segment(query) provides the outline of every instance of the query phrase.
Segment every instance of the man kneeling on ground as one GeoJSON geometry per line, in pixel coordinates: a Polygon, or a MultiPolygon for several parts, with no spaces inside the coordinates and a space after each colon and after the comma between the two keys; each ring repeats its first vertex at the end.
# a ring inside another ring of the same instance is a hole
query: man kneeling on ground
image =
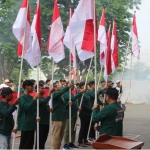
{"type": "MultiPolygon", "coordinates": [[[[112,136],[122,136],[123,134],[123,124],[124,112],[120,105],[117,103],[118,95],[118,90],[115,88],[108,88],[106,92],[106,101],[108,104],[100,111],[98,110],[98,106],[96,103],[93,107],[93,120],[95,123],[99,123],[97,122],[101,121],[101,124],[99,132],[100,132],[100,135],[105,134],[105,133],[112,136]]],[[[97,128],[96,126],[95,128],[97,128]]]]}

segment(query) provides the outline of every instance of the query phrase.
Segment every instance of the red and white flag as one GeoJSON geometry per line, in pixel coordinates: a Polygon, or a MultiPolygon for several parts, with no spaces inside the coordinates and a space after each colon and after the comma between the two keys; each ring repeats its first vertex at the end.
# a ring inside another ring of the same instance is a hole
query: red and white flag
{"type": "Polygon", "coordinates": [[[40,63],[41,53],[41,20],[40,16],[41,18],[40,7],[40,1],[38,0],[37,6],[34,16],[32,24],[31,31],[33,37],[32,46],[32,52],[30,56],[30,65],[33,67],[39,64],[40,63]]]}
{"type": "Polygon", "coordinates": [[[140,48],[138,38],[137,28],[136,21],[136,13],[135,11],[133,19],[131,32],[132,40],[132,55],[138,59],[139,61],[140,57],[140,48]]]}
{"type": "MultiPolygon", "coordinates": [[[[77,66],[76,65],[76,59],[75,44],[73,38],[72,38],[69,26],[69,22],[68,24],[65,35],[63,41],[64,45],[69,49],[70,49],[71,53],[71,62],[72,60],[74,70],[76,70],[77,66]]],[[[72,14],[72,9],[70,6],[70,18],[71,20],[72,14]]],[[[70,22],[70,20],[68,21],[70,22]]]]}
{"type": "Polygon", "coordinates": [[[113,74],[116,68],[117,68],[119,64],[118,63],[118,43],[117,36],[116,23],[114,19],[113,23],[113,27],[111,41],[111,49],[112,53],[111,51],[112,55],[111,53],[112,63],[112,72],[113,74]]]}
{"type": "Polygon", "coordinates": [[[105,25],[106,27],[105,16],[105,8],[103,8],[101,19],[99,28],[98,33],[98,41],[100,41],[100,64],[103,65],[105,64],[105,60],[106,58],[105,57],[106,53],[105,55],[107,48],[107,39],[106,30],[105,25]]]}
{"type": "Polygon", "coordinates": [[[30,15],[29,4],[28,0],[23,0],[19,11],[16,19],[14,25],[13,23],[13,28],[12,30],[15,37],[17,38],[18,42],[18,56],[22,56],[23,53],[23,58],[24,58],[28,61],[29,61],[29,57],[28,53],[30,53],[32,49],[32,41],[31,32],[30,19],[30,15]]]}
{"type": "Polygon", "coordinates": [[[78,5],[70,21],[69,27],[77,49],[78,55],[81,61],[85,61],[85,60],[90,58],[94,56],[94,20],[94,0],[81,0],[78,5]]]}
{"type": "Polygon", "coordinates": [[[59,10],[57,2],[57,0],[54,3],[54,9],[53,14],[52,23],[49,36],[48,41],[47,48],[46,48],[50,55],[54,60],[57,63],[64,59],[65,58],[65,54],[64,50],[63,39],[62,41],[64,34],[63,27],[61,19],[59,10]]]}
{"type": "Polygon", "coordinates": [[[111,25],[110,23],[109,29],[107,35],[107,44],[106,57],[105,66],[104,75],[104,79],[107,80],[109,74],[110,75],[112,72],[111,57],[111,25]]]}

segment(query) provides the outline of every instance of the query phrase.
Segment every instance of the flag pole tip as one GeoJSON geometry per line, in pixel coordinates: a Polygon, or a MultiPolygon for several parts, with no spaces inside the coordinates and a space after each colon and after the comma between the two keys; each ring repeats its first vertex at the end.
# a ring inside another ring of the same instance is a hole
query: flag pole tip
{"type": "Polygon", "coordinates": [[[136,11],[133,12],[136,13],[136,11]]]}

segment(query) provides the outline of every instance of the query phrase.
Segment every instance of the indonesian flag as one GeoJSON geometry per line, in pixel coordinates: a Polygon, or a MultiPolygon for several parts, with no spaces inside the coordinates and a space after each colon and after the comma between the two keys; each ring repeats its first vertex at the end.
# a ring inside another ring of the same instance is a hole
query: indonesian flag
{"type": "Polygon", "coordinates": [[[40,14],[41,16],[40,9],[40,0],[38,0],[37,6],[33,20],[32,24],[31,31],[33,37],[32,46],[32,52],[30,56],[30,63],[31,67],[33,67],[39,64],[40,63],[41,53],[41,23],[40,14]]]}
{"type": "Polygon", "coordinates": [[[64,34],[63,27],[61,19],[59,10],[57,2],[57,0],[54,3],[54,9],[53,14],[52,23],[49,36],[48,41],[47,48],[46,48],[50,55],[54,60],[57,63],[64,59],[65,57],[64,47],[62,39],[63,39],[64,34]]]}
{"type": "Polygon", "coordinates": [[[132,25],[131,35],[132,37],[132,55],[138,59],[139,61],[140,57],[140,49],[138,39],[137,27],[136,22],[136,13],[135,11],[133,20],[132,25]]]}
{"type": "Polygon", "coordinates": [[[106,59],[105,64],[104,77],[106,81],[109,74],[110,75],[112,72],[111,57],[111,25],[110,23],[109,29],[107,35],[107,44],[106,59]]]}
{"type": "Polygon", "coordinates": [[[112,56],[111,54],[112,60],[112,72],[113,74],[116,68],[117,68],[119,64],[118,63],[118,43],[117,36],[116,23],[114,19],[113,24],[113,28],[112,33],[111,44],[112,56]]]}
{"type": "Polygon", "coordinates": [[[105,16],[105,8],[103,8],[101,19],[99,28],[98,33],[98,41],[100,41],[100,64],[103,65],[105,64],[105,55],[107,48],[107,39],[105,25],[106,27],[105,16]]]}
{"type": "Polygon", "coordinates": [[[70,21],[69,27],[77,49],[78,55],[81,61],[85,61],[85,60],[90,58],[94,56],[94,22],[93,24],[94,16],[94,0],[81,0],[79,3],[79,4],[75,10],[75,11],[70,21]]]}
{"type": "Polygon", "coordinates": [[[18,42],[18,56],[22,56],[23,53],[23,59],[24,57],[27,61],[29,60],[29,56],[28,53],[30,53],[32,49],[32,41],[31,34],[30,19],[30,15],[29,4],[28,0],[23,0],[19,11],[16,19],[14,25],[13,23],[13,27],[12,31],[15,37],[17,38],[18,42]]]}
{"type": "MultiPolygon", "coordinates": [[[[76,71],[77,66],[76,65],[76,59],[75,44],[73,38],[72,38],[69,26],[70,21],[70,19],[66,30],[66,31],[63,42],[65,46],[69,49],[70,49],[71,53],[71,60],[73,64],[73,67],[76,71]]],[[[71,20],[72,14],[72,7],[70,7],[70,18],[71,20]]]]}

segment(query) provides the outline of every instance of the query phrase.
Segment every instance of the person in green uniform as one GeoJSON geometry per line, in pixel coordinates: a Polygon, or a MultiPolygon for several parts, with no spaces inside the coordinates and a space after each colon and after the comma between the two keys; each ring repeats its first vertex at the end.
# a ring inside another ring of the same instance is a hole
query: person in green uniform
{"type": "Polygon", "coordinates": [[[11,133],[14,127],[14,121],[12,113],[17,109],[16,105],[18,105],[19,101],[19,99],[16,99],[11,106],[10,104],[9,106],[8,102],[12,100],[13,96],[12,94],[13,92],[10,87],[7,87],[3,88],[1,93],[2,99],[0,102],[0,149],[11,149],[11,133]]]}
{"type": "Polygon", "coordinates": [[[52,142],[51,149],[60,149],[62,138],[63,140],[65,126],[67,117],[67,114],[66,105],[63,99],[62,98],[63,94],[69,90],[72,86],[71,82],[70,84],[69,82],[68,86],[67,86],[62,89],[61,90],[61,86],[59,85],[54,84],[53,86],[55,90],[55,92],[53,94],[52,104],[53,108],[52,117],[52,124],[53,128],[52,133],[52,142]]]}
{"type": "MultiPolygon", "coordinates": [[[[50,113],[50,110],[49,103],[48,103],[51,98],[51,93],[55,92],[54,91],[54,89],[51,89],[49,92],[49,93],[46,98],[43,97],[44,93],[44,89],[45,89],[43,84],[39,84],[39,92],[40,96],[39,101],[39,115],[40,119],[39,126],[39,149],[45,149],[45,144],[48,136],[49,130],[50,113]]],[[[36,140],[36,144],[35,149],[37,149],[37,137],[36,140]]],[[[37,90],[37,85],[35,88],[36,92],[37,90]]]]}
{"type": "Polygon", "coordinates": [[[30,80],[25,80],[23,83],[24,93],[21,95],[20,100],[18,114],[18,131],[21,131],[21,135],[19,149],[33,149],[34,141],[34,132],[36,129],[36,108],[37,100],[40,96],[40,94],[38,92],[34,97],[30,96],[30,93],[33,92],[33,82],[30,80]]]}
{"type": "MultiPolygon", "coordinates": [[[[67,117],[65,129],[64,136],[64,140],[65,146],[64,144],[64,149],[77,148],[79,148],[73,144],[75,143],[75,139],[76,131],[74,129],[77,117],[77,111],[79,110],[78,107],[77,103],[77,99],[81,98],[83,92],[84,94],[85,90],[84,89],[82,90],[75,96],[71,93],[71,102],[69,102],[69,91],[66,92],[63,96],[64,101],[66,105],[67,111],[67,117]],[[71,105],[71,142],[69,142],[69,105],[71,105]]],[[[71,88],[71,91],[74,90],[74,84],[71,88]]]]}
{"type": "MultiPolygon", "coordinates": [[[[92,107],[91,103],[90,98],[87,94],[86,92],[83,97],[83,101],[81,105],[82,110],[81,110],[79,115],[81,124],[80,128],[78,141],[79,145],[79,147],[88,147],[86,146],[90,144],[87,140],[87,135],[89,127],[91,116],[92,111],[92,107]]],[[[87,85],[86,88],[85,87],[85,82],[81,82],[79,86],[81,90],[84,89],[84,87],[87,91],[87,85]]],[[[79,104],[81,103],[81,99],[77,99],[79,100],[79,104]]]]}
{"type": "MultiPolygon", "coordinates": [[[[21,80],[20,87],[20,93],[23,93],[24,91],[23,84],[23,80],[21,80]]],[[[14,89],[16,90],[14,91],[18,91],[18,87],[14,89]]],[[[18,86],[19,86],[19,85],[18,84],[18,86]]]]}
{"type": "Polygon", "coordinates": [[[112,136],[122,136],[123,134],[123,125],[124,111],[121,107],[117,102],[118,96],[118,90],[115,88],[108,88],[106,92],[106,101],[108,104],[100,111],[96,108],[98,108],[98,105],[96,103],[93,107],[93,121],[96,123],[100,121],[101,121],[101,124],[99,132],[100,132],[100,135],[105,134],[105,133],[112,136]]]}
{"type": "MultiPolygon", "coordinates": [[[[89,90],[88,88],[87,95],[89,96],[91,104],[92,107],[95,101],[95,82],[94,81],[90,81],[88,85],[89,85],[89,90]]],[[[93,142],[95,139],[95,135],[94,124],[96,124],[92,121],[89,135],[89,140],[93,142]]],[[[99,104],[100,110],[103,108],[103,105],[98,96],[97,97],[97,104],[99,104]]]]}

